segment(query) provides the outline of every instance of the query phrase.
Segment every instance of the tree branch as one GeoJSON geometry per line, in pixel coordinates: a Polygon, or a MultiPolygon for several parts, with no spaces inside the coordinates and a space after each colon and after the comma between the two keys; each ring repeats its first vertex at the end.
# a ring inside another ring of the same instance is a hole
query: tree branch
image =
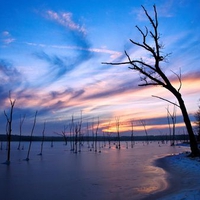
{"type": "Polygon", "coordinates": [[[158,96],[152,95],[152,97],[158,98],[162,100],[166,101],[180,108],[180,106],[179,105],[168,100],[164,98],[158,96]]]}
{"type": "Polygon", "coordinates": [[[180,71],[180,75],[179,75],[176,73],[172,71],[172,73],[176,75],[179,81],[179,88],[177,90],[179,93],[182,86],[181,73],[181,68],[180,71]]]}

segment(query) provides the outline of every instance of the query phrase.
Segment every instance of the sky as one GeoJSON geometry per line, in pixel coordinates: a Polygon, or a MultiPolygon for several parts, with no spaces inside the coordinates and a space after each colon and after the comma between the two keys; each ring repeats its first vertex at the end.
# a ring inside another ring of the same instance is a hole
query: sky
{"type": "MultiPolygon", "coordinates": [[[[36,110],[38,112],[36,120],[35,135],[41,135],[44,123],[46,123],[45,134],[50,135],[60,134],[64,131],[68,134],[72,117],[75,125],[82,121],[82,134],[90,134],[98,128],[98,134],[107,133],[116,133],[118,121],[120,135],[130,135],[133,127],[134,135],[144,135],[144,125],[149,134],[168,134],[167,108],[171,114],[174,109],[174,105],[151,96],[156,95],[176,103],[175,97],[162,87],[139,87],[140,77],[138,73],[130,70],[128,65],[115,66],[102,64],[102,62],[119,62],[128,61],[123,51],[127,51],[131,58],[138,59],[142,58],[148,60],[150,55],[131,43],[130,39],[141,43],[142,38],[135,26],[139,26],[143,31],[145,26],[152,30],[141,6],[142,4],[152,17],[154,3],[158,13],[160,40],[164,47],[163,52],[170,55],[161,67],[176,88],[180,86],[176,74],[181,74],[182,84],[181,92],[192,121],[194,120],[193,114],[197,111],[200,97],[200,53],[200,26],[199,22],[200,16],[200,2],[195,0],[140,0],[136,1],[130,0],[67,0],[47,0],[40,1],[10,0],[0,0],[0,120],[0,134],[6,134],[6,118],[4,112],[9,115],[10,110],[9,91],[12,100],[16,100],[13,115],[13,134],[19,134],[20,120],[25,116],[22,128],[23,135],[30,135],[36,110]]],[[[179,134],[185,130],[180,110],[176,108],[177,128],[179,134]]],[[[147,41],[151,44],[151,38],[147,41]]]]}

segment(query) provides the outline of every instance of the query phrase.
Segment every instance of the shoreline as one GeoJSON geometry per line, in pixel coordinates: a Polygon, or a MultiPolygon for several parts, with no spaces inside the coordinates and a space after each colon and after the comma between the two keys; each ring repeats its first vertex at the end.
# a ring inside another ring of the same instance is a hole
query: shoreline
{"type": "Polygon", "coordinates": [[[158,159],[153,162],[154,166],[161,168],[166,172],[166,179],[167,185],[166,189],[156,192],[158,193],[151,194],[144,198],[143,199],[143,200],[147,200],[150,198],[154,200],[169,200],[174,199],[172,200],[188,199],[186,200],[193,199],[200,199],[200,162],[199,158],[194,159],[190,158],[188,158],[186,153],[176,155],[168,156],[161,158],[158,159]]]}

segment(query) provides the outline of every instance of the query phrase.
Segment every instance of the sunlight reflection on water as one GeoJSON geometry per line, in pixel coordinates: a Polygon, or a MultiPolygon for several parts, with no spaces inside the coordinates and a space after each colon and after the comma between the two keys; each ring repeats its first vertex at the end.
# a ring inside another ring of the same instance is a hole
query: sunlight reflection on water
{"type": "MultiPolygon", "coordinates": [[[[64,145],[60,142],[55,143],[53,148],[50,147],[50,143],[46,142],[44,146],[43,156],[38,156],[40,146],[40,142],[33,142],[30,157],[30,161],[23,161],[26,157],[28,144],[24,143],[25,149],[18,151],[16,143],[12,143],[11,163],[10,166],[0,165],[0,178],[1,198],[8,200],[36,200],[56,199],[63,200],[69,199],[72,200],[80,199],[91,200],[102,200],[140,199],[158,191],[166,188],[167,184],[165,180],[166,172],[160,168],[153,166],[153,161],[158,158],[166,155],[183,151],[187,147],[172,147],[167,144],[163,144],[160,148],[157,142],[153,142],[148,145],[141,143],[135,144],[134,148],[130,148],[126,149],[125,143],[122,143],[122,149],[108,148],[108,145],[101,149],[101,153],[90,151],[86,146],[83,146],[81,153],[75,154],[70,151],[70,147],[64,145]]],[[[0,162],[3,163],[6,158],[6,149],[0,152],[0,162]]]]}

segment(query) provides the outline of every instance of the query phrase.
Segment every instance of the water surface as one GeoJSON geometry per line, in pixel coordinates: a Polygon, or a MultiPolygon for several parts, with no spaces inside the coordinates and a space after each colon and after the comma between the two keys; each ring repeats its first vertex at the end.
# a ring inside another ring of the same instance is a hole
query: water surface
{"type": "MultiPolygon", "coordinates": [[[[126,142],[122,143],[122,148],[119,150],[113,145],[111,149],[107,145],[101,149],[101,153],[89,150],[86,144],[82,147],[81,152],[76,154],[71,152],[69,144],[66,146],[61,142],[54,143],[53,149],[49,142],[45,142],[42,156],[37,155],[40,151],[40,142],[33,142],[30,154],[30,161],[24,161],[27,155],[28,143],[24,143],[24,150],[17,150],[18,143],[13,142],[11,153],[11,164],[7,166],[3,164],[0,165],[0,189],[1,187],[0,199],[11,200],[53,200],[57,199],[62,200],[122,200],[141,199],[166,188],[166,181],[165,183],[166,173],[162,169],[152,165],[155,159],[168,155],[184,151],[187,147],[172,147],[168,144],[158,144],[158,142],[153,142],[148,145],[142,142],[135,144],[133,148],[126,148],[126,142]]],[[[0,162],[3,163],[6,159],[6,155],[7,151],[4,149],[0,151],[0,162]]]]}

